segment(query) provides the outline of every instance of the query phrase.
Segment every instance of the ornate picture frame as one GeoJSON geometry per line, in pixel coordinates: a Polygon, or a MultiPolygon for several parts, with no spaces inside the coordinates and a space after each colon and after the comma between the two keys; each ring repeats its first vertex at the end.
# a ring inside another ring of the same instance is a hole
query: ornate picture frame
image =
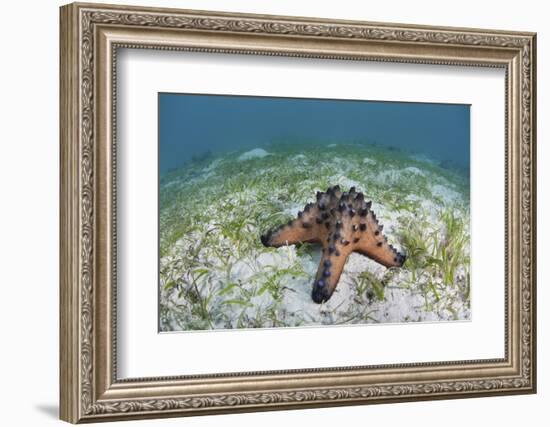
{"type": "Polygon", "coordinates": [[[76,3],[61,7],[60,118],[61,157],[60,246],[60,418],[71,423],[300,408],[531,393],[536,392],[536,101],[536,35],[532,33],[345,21],[76,3]],[[505,184],[505,254],[504,358],[321,368],[124,379],[117,378],[116,283],[117,253],[116,158],[116,72],[117,48],[165,50],[419,64],[502,68],[505,73],[505,184]]]}

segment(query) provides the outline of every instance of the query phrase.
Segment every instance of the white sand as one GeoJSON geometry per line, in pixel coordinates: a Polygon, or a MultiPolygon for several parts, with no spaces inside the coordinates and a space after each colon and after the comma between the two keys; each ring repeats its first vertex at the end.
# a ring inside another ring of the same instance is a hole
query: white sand
{"type": "MultiPolygon", "coordinates": [[[[411,279],[411,272],[405,269],[399,270],[386,285],[384,299],[380,301],[370,296],[358,294],[355,279],[362,273],[367,271],[381,280],[388,270],[366,257],[353,253],[348,259],[336,290],[329,302],[319,305],[311,300],[312,286],[320,259],[320,248],[314,246],[308,251],[298,251],[294,245],[273,249],[258,248],[242,255],[236,254],[234,243],[219,234],[216,241],[227,252],[227,261],[212,253],[200,252],[197,259],[211,268],[211,274],[200,278],[198,284],[205,296],[214,295],[209,304],[214,328],[236,327],[239,321],[244,320],[244,324],[252,325],[255,319],[265,321],[270,310],[275,310],[276,319],[288,326],[301,325],[378,322],[383,323],[470,319],[470,313],[458,287],[442,287],[439,301],[424,289],[429,278],[419,273],[415,284],[411,279]],[[282,296],[282,301],[276,305],[269,291],[259,291],[274,273],[300,265],[304,274],[293,276],[287,274],[280,277],[278,291],[282,296]],[[250,295],[247,306],[226,302],[244,298],[243,293],[250,295]],[[235,285],[226,294],[217,294],[230,283],[235,285]],[[224,261],[233,264],[230,271],[224,270],[224,261]]],[[[403,215],[412,217],[410,212],[400,212],[378,202],[375,196],[377,183],[386,186],[421,177],[426,177],[432,198],[410,193],[406,200],[418,202],[424,215],[436,227],[439,220],[440,200],[450,205],[463,201],[463,196],[443,177],[415,166],[399,167],[386,164],[381,172],[364,167],[365,173],[362,182],[349,178],[362,166],[374,166],[378,162],[369,157],[359,158],[354,162],[334,155],[330,164],[339,172],[327,178],[331,185],[339,184],[344,191],[354,186],[368,197],[375,197],[372,207],[384,229],[390,243],[401,251],[397,239],[403,215]]],[[[192,232],[176,242],[172,247],[169,254],[161,259],[161,268],[174,266],[180,255],[201,244],[201,234],[194,236],[192,232]]],[[[255,188],[248,188],[207,208],[208,216],[214,218],[217,212],[236,205],[253,204],[257,200],[255,188]]],[[[307,202],[314,200],[314,190],[310,198],[299,203],[287,203],[280,207],[281,213],[294,218],[307,202]]],[[[191,179],[202,181],[215,174],[222,160],[216,159],[203,169],[200,175],[191,179]]],[[[240,154],[238,161],[245,161],[272,155],[261,147],[240,154]]],[[[289,158],[297,168],[306,168],[311,159],[307,154],[294,154],[289,158]]],[[[174,304],[187,304],[185,296],[178,297],[176,293],[168,295],[162,292],[160,298],[169,298],[174,304]]],[[[213,221],[202,226],[218,234],[222,233],[213,221]]],[[[283,188],[274,191],[272,200],[276,201],[287,190],[283,188]]],[[[258,176],[273,172],[273,166],[254,172],[258,176]]],[[[465,270],[457,269],[457,281],[465,281],[465,270]]],[[[259,237],[259,230],[247,225],[246,232],[259,237]]],[[[186,183],[178,178],[166,187],[186,183]]],[[[175,330],[180,329],[179,325],[171,325],[175,330]]],[[[317,191],[327,191],[320,187],[317,191]]],[[[308,187],[307,180],[302,183],[308,187]]]]}
{"type": "Polygon", "coordinates": [[[363,158],[362,163],[369,166],[373,166],[377,164],[378,163],[374,160],[368,157],[364,157],[366,158],[363,158]]]}
{"type": "Polygon", "coordinates": [[[253,159],[258,158],[263,158],[272,154],[261,148],[255,148],[242,154],[238,157],[239,162],[240,161],[244,161],[253,159]]]}

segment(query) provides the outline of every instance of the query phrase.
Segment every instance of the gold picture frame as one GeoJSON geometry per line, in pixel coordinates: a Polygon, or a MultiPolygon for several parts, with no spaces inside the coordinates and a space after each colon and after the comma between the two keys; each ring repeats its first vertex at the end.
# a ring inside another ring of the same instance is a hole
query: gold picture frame
{"type": "Polygon", "coordinates": [[[300,408],[528,393],[536,392],[536,234],[535,129],[536,35],[532,33],[360,22],[77,3],[61,7],[60,68],[61,210],[60,227],[60,418],[71,423],[300,408]],[[116,54],[119,47],[341,59],[494,67],[506,70],[505,173],[506,200],[505,205],[505,357],[501,359],[264,372],[161,378],[116,379],[116,204],[115,106],[116,54]]]}

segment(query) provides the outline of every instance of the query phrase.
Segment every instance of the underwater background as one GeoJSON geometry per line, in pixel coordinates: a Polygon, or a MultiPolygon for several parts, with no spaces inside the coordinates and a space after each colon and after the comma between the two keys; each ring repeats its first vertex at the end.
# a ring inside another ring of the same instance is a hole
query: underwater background
{"type": "Polygon", "coordinates": [[[204,95],[159,93],[159,331],[277,327],[402,322],[470,320],[470,105],[204,95]],[[319,245],[308,244],[269,248],[263,246],[259,235],[293,218],[321,191],[338,184],[344,192],[353,186],[365,194],[384,229],[388,242],[408,255],[404,267],[388,269],[355,252],[349,257],[332,299],[320,305],[313,302],[310,294],[321,255],[319,245]]]}

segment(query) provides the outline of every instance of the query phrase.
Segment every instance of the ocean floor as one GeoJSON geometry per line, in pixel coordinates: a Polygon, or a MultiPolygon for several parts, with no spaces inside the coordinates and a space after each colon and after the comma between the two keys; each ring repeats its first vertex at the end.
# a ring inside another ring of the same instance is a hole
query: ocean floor
{"type": "Polygon", "coordinates": [[[295,144],[272,146],[201,158],[163,176],[160,185],[160,331],[284,327],[374,323],[470,320],[470,237],[469,182],[466,174],[444,168],[426,157],[371,145],[339,144],[301,146],[295,144]],[[345,191],[353,186],[365,194],[384,229],[389,242],[409,257],[403,267],[388,269],[359,254],[352,254],[348,259],[336,291],[329,301],[320,305],[312,302],[311,289],[321,254],[319,246],[308,244],[268,249],[261,244],[260,235],[295,216],[309,202],[314,202],[316,192],[337,184],[345,191]]]}

